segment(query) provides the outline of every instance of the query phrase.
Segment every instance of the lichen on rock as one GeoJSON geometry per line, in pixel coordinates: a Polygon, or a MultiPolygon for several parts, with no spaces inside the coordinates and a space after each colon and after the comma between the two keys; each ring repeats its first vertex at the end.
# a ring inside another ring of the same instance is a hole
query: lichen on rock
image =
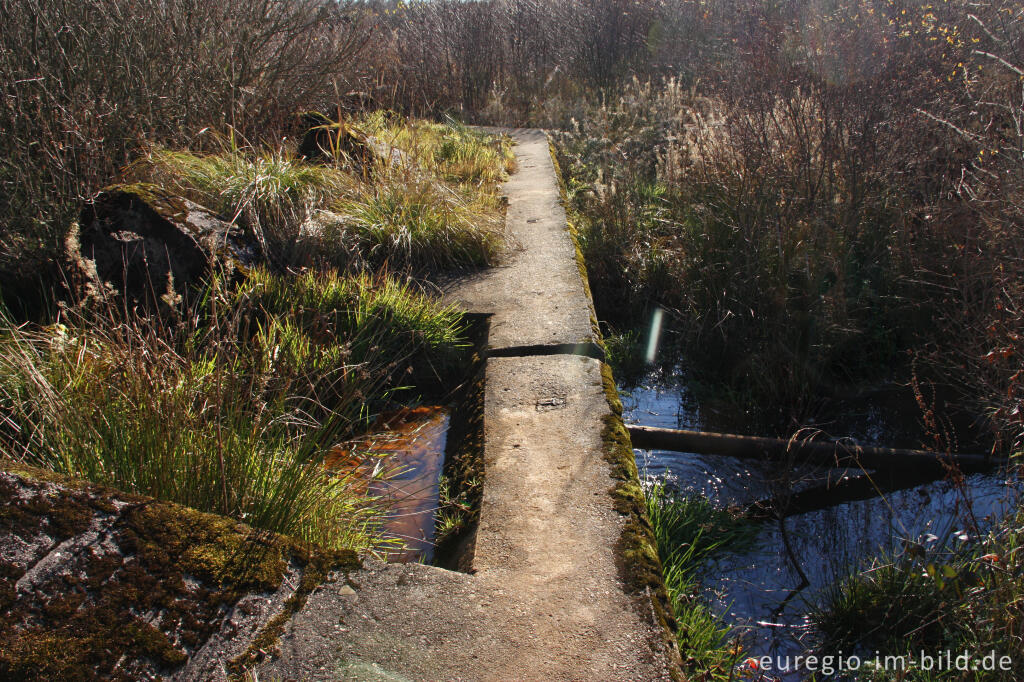
{"type": "Polygon", "coordinates": [[[353,569],[360,564],[353,552],[323,552],[290,539],[255,530],[231,520],[178,506],[86,484],[66,484],[20,466],[0,466],[0,559],[0,679],[48,680],[61,679],[152,679],[161,675],[204,680],[227,675],[221,662],[245,651],[301,589],[309,591],[331,571],[353,569]]]}

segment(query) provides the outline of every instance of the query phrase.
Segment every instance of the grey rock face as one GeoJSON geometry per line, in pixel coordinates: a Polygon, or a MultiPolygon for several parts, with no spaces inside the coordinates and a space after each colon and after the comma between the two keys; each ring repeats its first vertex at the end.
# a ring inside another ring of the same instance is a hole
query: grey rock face
{"type": "Polygon", "coordinates": [[[77,293],[86,296],[123,296],[131,304],[148,306],[174,306],[187,299],[208,282],[215,267],[233,273],[261,262],[261,255],[255,241],[247,237],[242,229],[222,219],[196,203],[173,195],[153,185],[135,184],[107,188],[82,210],[78,223],[72,227],[66,242],[67,255],[80,279],[77,293]]]}

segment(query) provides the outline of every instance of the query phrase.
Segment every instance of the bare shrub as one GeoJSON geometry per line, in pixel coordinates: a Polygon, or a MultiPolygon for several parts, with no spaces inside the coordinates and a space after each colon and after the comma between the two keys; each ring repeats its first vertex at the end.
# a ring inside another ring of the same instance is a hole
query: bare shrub
{"type": "Polygon", "coordinates": [[[374,91],[378,103],[412,113],[463,111],[474,117],[485,114],[488,121],[503,123],[565,123],[564,111],[552,112],[549,105],[554,99],[571,108],[573,98],[593,98],[595,90],[610,87],[646,69],[651,56],[647,41],[661,4],[652,0],[640,2],[621,0],[546,2],[539,0],[494,0],[479,2],[440,0],[396,5],[377,3],[384,39],[372,57],[373,70],[377,75],[374,91]]]}

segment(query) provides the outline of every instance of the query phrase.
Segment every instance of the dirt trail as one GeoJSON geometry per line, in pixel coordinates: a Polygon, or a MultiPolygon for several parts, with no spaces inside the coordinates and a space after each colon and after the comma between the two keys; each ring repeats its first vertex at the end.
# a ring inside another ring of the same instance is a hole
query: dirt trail
{"type": "Polygon", "coordinates": [[[368,564],[366,568],[323,585],[288,625],[281,641],[281,658],[260,669],[260,678],[399,680],[669,680],[662,635],[651,616],[649,599],[626,594],[616,549],[624,520],[612,507],[611,481],[601,438],[602,418],[610,412],[602,390],[600,361],[569,352],[516,356],[516,349],[528,346],[585,344],[592,341],[590,301],[578,270],[545,134],[538,131],[514,131],[519,170],[504,187],[509,198],[508,229],[518,245],[505,265],[453,285],[447,295],[471,311],[491,313],[490,347],[513,356],[488,359],[485,401],[485,485],[472,576],[427,566],[368,564]]]}

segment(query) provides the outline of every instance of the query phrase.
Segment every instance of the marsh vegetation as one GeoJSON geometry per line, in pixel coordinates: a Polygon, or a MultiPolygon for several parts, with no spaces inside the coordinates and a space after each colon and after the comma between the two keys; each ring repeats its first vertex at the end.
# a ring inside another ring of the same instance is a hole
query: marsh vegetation
{"type": "Polygon", "coordinates": [[[502,210],[495,188],[512,166],[508,142],[477,133],[453,120],[432,124],[384,111],[362,113],[338,107],[337,84],[365,38],[366,18],[318,3],[266,3],[262,6],[96,2],[87,4],[33,3],[3,8],[6,30],[0,55],[5,80],[1,275],[6,310],[0,332],[1,439],[4,457],[238,519],[254,526],[331,547],[386,552],[390,541],[380,529],[387,505],[367,482],[398,473],[383,452],[364,449],[369,467],[339,472],[323,466],[330,449],[378,428],[380,412],[430,393],[442,398],[465,378],[468,324],[457,310],[441,303],[428,281],[438,273],[493,264],[502,243],[502,210]],[[96,191],[105,187],[145,198],[156,193],[192,202],[242,230],[259,264],[212,269],[192,290],[129,298],[127,281],[81,295],[64,237],[96,191]],[[217,40],[192,24],[172,41],[161,31],[202,11],[202,16],[241,12],[220,26],[217,40]],[[299,153],[304,137],[315,141],[314,155],[299,153]],[[221,52],[201,48],[214,43],[233,46],[221,52]],[[308,106],[324,114],[298,116],[308,106]]]}
{"type": "MultiPolygon", "coordinates": [[[[681,377],[704,405],[736,416],[737,430],[779,436],[821,426],[853,396],[895,386],[904,393],[916,445],[943,452],[980,448],[1014,461],[1024,446],[1023,394],[1024,14],[1011,1],[837,0],[366,1],[29,0],[0,6],[0,287],[7,310],[0,339],[0,439],[6,456],[181,502],[330,545],[372,547],[379,539],[375,502],[317,464],[335,444],[372,428],[375,414],[432,384],[444,384],[465,358],[466,322],[432,296],[430,279],[440,272],[493,264],[501,246],[498,183],[512,168],[508,146],[458,121],[552,127],[572,225],[580,240],[597,309],[620,375],[647,373],[645,332],[655,308],[665,316],[659,371],[681,377]],[[111,183],[159,185],[223,217],[257,244],[264,264],[243,274],[216,273],[182,305],[144,312],[114,297],[76,305],[65,265],[65,236],[83,208],[111,183]]],[[[1024,660],[1015,606],[1019,600],[1017,515],[975,530],[969,549],[894,550],[869,571],[837,582],[815,619],[828,642],[897,651],[936,642],[1011,650],[1024,660]],[[888,616],[909,603],[922,626],[888,616]]],[[[696,672],[730,675],[717,624],[679,630],[696,672]]],[[[718,545],[716,516],[663,551],[663,560],[688,554],[675,595],[687,592],[702,548],[718,545]]],[[[657,519],[680,502],[655,487],[648,512],[657,519]]],[[[673,598],[684,623],[694,600],[673,598]]]]}

